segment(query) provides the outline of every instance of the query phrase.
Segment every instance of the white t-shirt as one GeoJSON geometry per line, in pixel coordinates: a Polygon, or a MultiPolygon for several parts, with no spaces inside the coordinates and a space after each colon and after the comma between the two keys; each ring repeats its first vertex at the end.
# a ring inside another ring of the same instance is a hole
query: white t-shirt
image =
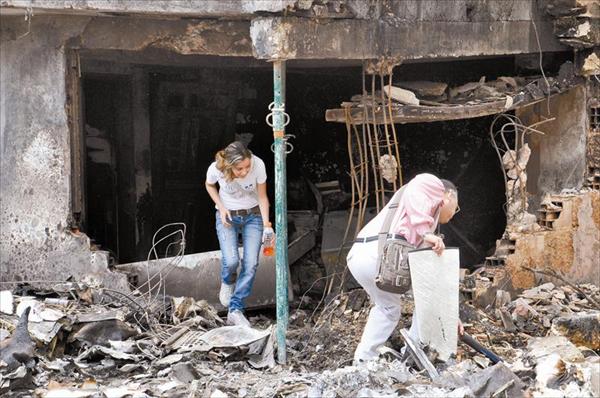
{"type": "Polygon", "coordinates": [[[252,154],[250,172],[243,178],[235,178],[231,181],[227,181],[223,173],[217,169],[215,161],[210,165],[207,171],[206,182],[212,184],[219,183],[219,195],[223,203],[228,210],[236,210],[249,209],[258,205],[258,185],[266,182],[267,177],[264,162],[256,156],[252,154]]]}

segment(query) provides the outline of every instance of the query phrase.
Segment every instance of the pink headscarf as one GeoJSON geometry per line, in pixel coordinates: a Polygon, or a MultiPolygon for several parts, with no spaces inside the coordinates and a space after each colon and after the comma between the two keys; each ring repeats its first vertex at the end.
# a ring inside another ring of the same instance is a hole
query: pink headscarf
{"type": "Polygon", "coordinates": [[[436,228],[437,224],[436,214],[443,202],[445,189],[441,180],[437,177],[431,174],[423,173],[414,177],[406,186],[390,229],[392,233],[403,235],[408,242],[416,246],[420,245],[422,241],[422,235],[428,232],[432,232],[436,228]]]}

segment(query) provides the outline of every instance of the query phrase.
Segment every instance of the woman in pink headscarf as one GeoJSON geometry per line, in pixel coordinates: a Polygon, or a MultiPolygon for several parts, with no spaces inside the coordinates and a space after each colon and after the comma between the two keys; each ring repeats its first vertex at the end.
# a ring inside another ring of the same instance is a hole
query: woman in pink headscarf
{"type": "MultiPolygon", "coordinates": [[[[378,247],[378,235],[382,228],[389,209],[389,204],[360,231],[347,257],[348,269],[369,295],[373,304],[360,342],[354,354],[354,361],[358,362],[376,359],[378,355],[377,348],[384,344],[391,335],[401,316],[400,305],[401,295],[384,291],[376,286],[378,247]]],[[[418,174],[405,187],[389,231],[396,238],[403,239],[415,247],[424,246],[431,247],[436,253],[441,254],[445,248],[444,240],[433,233],[438,224],[447,224],[459,210],[457,190],[452,182],[440,179],[432,174],[418,174]]],[[[416,338],[415,320],[413,315],[413,324],[410,331],[411,337],[416,338]]]]}

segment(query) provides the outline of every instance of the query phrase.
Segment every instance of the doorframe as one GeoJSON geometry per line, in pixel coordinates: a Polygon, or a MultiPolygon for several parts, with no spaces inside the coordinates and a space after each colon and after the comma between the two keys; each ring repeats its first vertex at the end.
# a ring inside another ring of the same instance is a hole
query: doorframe
{"type": "Polygon", "coordinates": [[[71,170],[70,181],[71,194],[70,199],[71,219],[69,221],[69,228],[78,230],[82,229],[82,223],[86,220],[85,189],[85,140],[83,136],[83,122],[84,106],[81,77],[82,77],[79,50],[75,48],[71,48],[66,51],[66,105],[65,103],[69,129],[71,170]]]}

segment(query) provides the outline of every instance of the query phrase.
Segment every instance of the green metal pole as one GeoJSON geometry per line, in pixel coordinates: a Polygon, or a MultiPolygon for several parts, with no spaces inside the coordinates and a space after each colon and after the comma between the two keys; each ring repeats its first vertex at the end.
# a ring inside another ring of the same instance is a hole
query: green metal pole
{"type": "Polygon", "coordinates": [[[286,67],[285,61],[278,60],[273,63],[274,81],[273,122],[275,170],[275,210],[276,232],[276,298],[278,362],[282,364],[286,363],[286,332],[288,324],[288,256],[287,227],[286,156],[285,125],[288,118],[285,112],[285,89],[286,67]]]}

